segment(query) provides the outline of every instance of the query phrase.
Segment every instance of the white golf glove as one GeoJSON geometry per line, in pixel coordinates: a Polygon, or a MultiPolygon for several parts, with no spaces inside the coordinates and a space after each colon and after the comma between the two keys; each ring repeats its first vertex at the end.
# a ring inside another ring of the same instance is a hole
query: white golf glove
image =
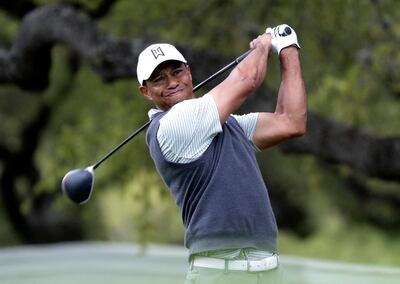
{"type": "Polygon", "coordinates": [[[271,34],[272,38],[272,46],[273,48],[278,54],[279,55],[282,49],[290,46],[294,46],[300,49],[300,45],[298,43],[297,36],[295,32],[291,27],[286,24],[282,24],[272,28],[267,28],[265,32],[271,34]]]}

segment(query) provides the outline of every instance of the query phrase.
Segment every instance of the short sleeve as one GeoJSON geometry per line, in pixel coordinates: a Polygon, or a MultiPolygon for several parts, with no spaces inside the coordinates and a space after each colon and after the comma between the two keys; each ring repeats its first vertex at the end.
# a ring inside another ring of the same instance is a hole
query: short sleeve
{"type": "Polygon", "coordinates": [[[168,112],[160,121],[160,126],[157,134],[157,138],[162,152],[167,161],[178,163],[188,163],[193,161],[200,157],[206,150],[211,143],[213,139],[222,129],[217,108],[213,98],[207,94],[202,97],[184,101],[173,106],[168,112]]]}

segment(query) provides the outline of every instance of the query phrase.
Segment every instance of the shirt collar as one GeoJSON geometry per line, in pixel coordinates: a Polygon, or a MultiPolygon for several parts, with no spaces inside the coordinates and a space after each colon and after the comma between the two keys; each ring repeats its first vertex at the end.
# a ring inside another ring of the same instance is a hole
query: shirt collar
{"type": "Polygon", "coordinates": [[[150,109],[148,112],[149,119],[153,119],[151,118],[156,114],[160,112],[162,112],[162,110],[156,109],[152,108],[154,109],[150,109]]]}

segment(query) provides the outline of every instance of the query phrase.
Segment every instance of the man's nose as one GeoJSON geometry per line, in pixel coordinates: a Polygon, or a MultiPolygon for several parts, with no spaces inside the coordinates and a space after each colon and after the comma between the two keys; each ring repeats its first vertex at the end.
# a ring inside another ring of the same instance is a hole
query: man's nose
{"type": "Polygon", "coordinates": [[[167,87],[172,88],[176,87],[179,83],[178,78],[173,77],[175,76],[169,75],[167,77],[167,87]]]}

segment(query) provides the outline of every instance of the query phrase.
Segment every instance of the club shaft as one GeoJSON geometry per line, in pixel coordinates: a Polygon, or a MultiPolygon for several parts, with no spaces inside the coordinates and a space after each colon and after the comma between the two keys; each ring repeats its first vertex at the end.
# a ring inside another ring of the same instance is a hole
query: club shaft
{"type": "Polygon", "coordinates": [[[98,167],[98,166],[112,155],[127,143],[142,131],[148,127],[151,122],[151,120],[149,120],[143,125],[135,131],[130,135],[122,142],[107,154],[100,160],[92,166],[94,170],[95,169],[98,167]]]}
{"type": "MultiPolygon", "coordinates": [[[[212,75],[198,84],[193,88],[193,92],[195,92],[209,82],[225,72],[231,69],[241,62],[251,51],[252,50],[248,50],[233,61],[224,67],[222,68],[212,75]]],[[[150,125],[151,121],[150,119],[148,122],[147,122],[135,131],[130,135],[122,142],[97,162],[96,163],[92,165],[93,170],[97,168],[102,163],[106,160],[117,151],[150,125]]]]}

